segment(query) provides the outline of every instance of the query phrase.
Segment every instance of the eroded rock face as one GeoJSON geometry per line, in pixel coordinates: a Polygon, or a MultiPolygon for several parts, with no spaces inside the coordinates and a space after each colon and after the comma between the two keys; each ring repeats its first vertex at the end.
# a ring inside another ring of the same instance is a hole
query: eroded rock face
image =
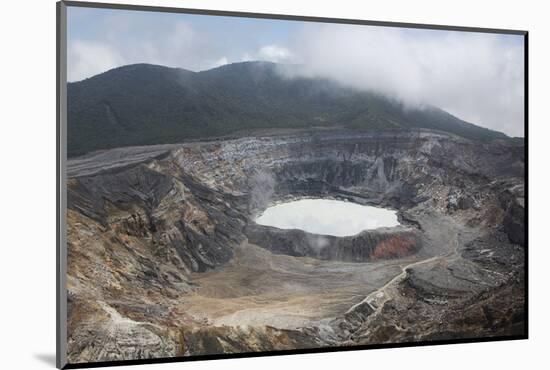
{"type": "Polygon", "coordinates": [[[324,260],[333,260],[351,262],[364,262],[382,259],[406,257],[415,253],[421,248],[421,239],[416,229],[400,227],[379,229],[371,231],[364,231],[355,236],[339,237],[313,234],[300,230],[284,230],[255,224],[251,224],[244,230],[250,242],[265,248],[274,253],[300,257],[311,257],[324,260]]]}
{"type": "Polygon", "coordinates": [[[222,327],[194,328],[187,330],[182,328],[182,342],[185,343],[184,351],[184,355],[205,355],[239,353],[248,352],[259,352],[289,350],[311,348],[317,348],[327,344],[321,338],[319,331],[313,328],[305,328],[297,330],[279,329],[270,326],[260,327],[247,327],[249,328],[224,326],[222,327]]]}
{"type": "Polygon", "coordinates": [[[348,345],[396,342],[402,342],[499,336],[523,334],[525,329],[523,291],[524,278],[522,261],[524,260],[523,247],[509,243],[506,236],[500,233],[495,233],[471,241],[457,249],[458,255],[453,258],[437,257],[427,262],[420,262],[409,267],[391,283],[367,297],[364,301],[350,309],[342,318],[335,321],[339,328],[342,336],[348,345]],[[430,317],[430,322],[424,321],[430,317]]]}
{"type": "Polygon", "coordinates": [[[68,213],[69,362],[98,361],[249,351],[516,334],[524,331],[524,242],[523,149],[503,142],[484,144],[430,131],[406,131],[370,132],[322,131],[311,134],[296,134],[112,150],[69,160],[68,213]],[[362,204],[388,206],[398,210],[402,226],[362,232],[356,236],[340,238],[315,235],[296,230],[280,230],[254,224],[255,217],[271,203],[304,196],[344,199],[362,204]]]}

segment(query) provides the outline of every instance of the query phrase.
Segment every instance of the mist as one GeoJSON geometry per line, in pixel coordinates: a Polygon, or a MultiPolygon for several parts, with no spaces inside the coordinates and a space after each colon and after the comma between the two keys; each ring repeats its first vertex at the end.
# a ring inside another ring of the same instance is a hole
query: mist
{"type": "Polygon", "coordinates": [[[354,25],[310,24],[305,26],[288,47],[289,60],[301,64],[298,74],[302,76],[331,78],[345,85],[378,92],[399,100],[406,105],[417,108],[428,105],[437,106],[466,121],[506,133],[510,136],[523,136],[524,104],[524,70],[522,37],[453,31],[419,30],[354,25]]]}
{"type": "Polygon", "coordinates": [[[257,170],[253,175],[248,178],[248,186],[250,189],[249,210],[252,212],[259,210],[265,209],[271,200],[275,190],[275,179],[271,173],[263,170],[257,170]]]}

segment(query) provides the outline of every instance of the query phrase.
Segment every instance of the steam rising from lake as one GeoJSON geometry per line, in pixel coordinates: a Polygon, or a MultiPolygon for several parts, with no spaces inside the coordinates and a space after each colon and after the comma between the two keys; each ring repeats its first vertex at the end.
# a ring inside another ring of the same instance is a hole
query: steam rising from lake
{"type": "Polygon", "coordinates": [[[266,226],[270,226],[282,229],[300,229],[310,233],[342,237],[354,235],[364,230],[373,229],[381,227],[391,227],[399,225],[396,211],[369,206],[361,205],[344,201],[324,199],[304,199],[286,203],[278,204],[268,208],[256,219],[256,223],[266,226]]]}

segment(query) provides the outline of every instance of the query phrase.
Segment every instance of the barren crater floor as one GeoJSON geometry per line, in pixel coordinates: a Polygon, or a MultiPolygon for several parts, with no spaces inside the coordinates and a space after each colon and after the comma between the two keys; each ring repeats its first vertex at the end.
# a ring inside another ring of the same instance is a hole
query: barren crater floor
{"type": "Polygon", "coordinates": [[[427,130],[301,133],[145,147],[118,148],[71,159],[68,165],[68,272],[69,362],[278,350],[315,347],[511,335],[524,333],[523,148],[499,141],[484,144],[427,130]],[[334,220],[351,217],[334,231],[320,221],[321,228],[308,228],[306,224],[325,211],[313,206],[295,223],[283,225],[280,214],[269,215],[277,207],[316,199],[331,203],[334,220]],[[354,223],[362,216],[336,204],[388,212],[382,224],[354,223]]]}

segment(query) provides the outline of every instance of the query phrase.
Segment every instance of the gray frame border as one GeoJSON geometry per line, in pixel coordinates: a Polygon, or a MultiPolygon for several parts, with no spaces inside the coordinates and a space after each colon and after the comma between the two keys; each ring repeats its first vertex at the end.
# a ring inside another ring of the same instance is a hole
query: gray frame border
{"type": "Polygon", "coordinates": [[[63,368],[67,363],[67,291],[66,287],[67,267],[66,213],[67,205],[67,178],[66,173],[67,156],[66,152],[67,146],[67,7],[65,3],[59,1],[56,5],[56,12],[57,22],[56,26],[57,50],[56,76],[57,80],[56,92],[56,129],[57,133],[56,140],[56,176],[57,180],[56,189],[57,204],[56,217],[56,239],[57,243],[56,254],[56,303],[56,368],[63,368]]]}
{"type": "Polygon", "coordinates": [[[522,30],[472,27],[364,20],[292,15],[198,9],[79,1],[61,0],[56,3],[56,58],[56,129],[57,133],[56,144],[56,197],[57,201],[56,216],[56,367],[60,369],[98,367],[180,362],[252,357],[277,356],[295,354],[354,351],[369,349],[414,347],[453,344],[490,342],[528,339],[529,326],[528,285],[529,276],[528,219],[529,215],[528,178],[529,167],[528,154],[529,78],[528,47],[529,31],[522,30]],[[525,331],[524,335],[474,338],[367,345],[276,351],[161,358],[69,364],[67,360],[67,292],[66,285],[67,263],[66,217],[67,201],[67,177],[66,173],[67,155],[67,6],[78,7],[190,14],[298,21],[406,28],[517,35],[524,36],[524,130],[525,182],[525,274],[525,331]]]}

